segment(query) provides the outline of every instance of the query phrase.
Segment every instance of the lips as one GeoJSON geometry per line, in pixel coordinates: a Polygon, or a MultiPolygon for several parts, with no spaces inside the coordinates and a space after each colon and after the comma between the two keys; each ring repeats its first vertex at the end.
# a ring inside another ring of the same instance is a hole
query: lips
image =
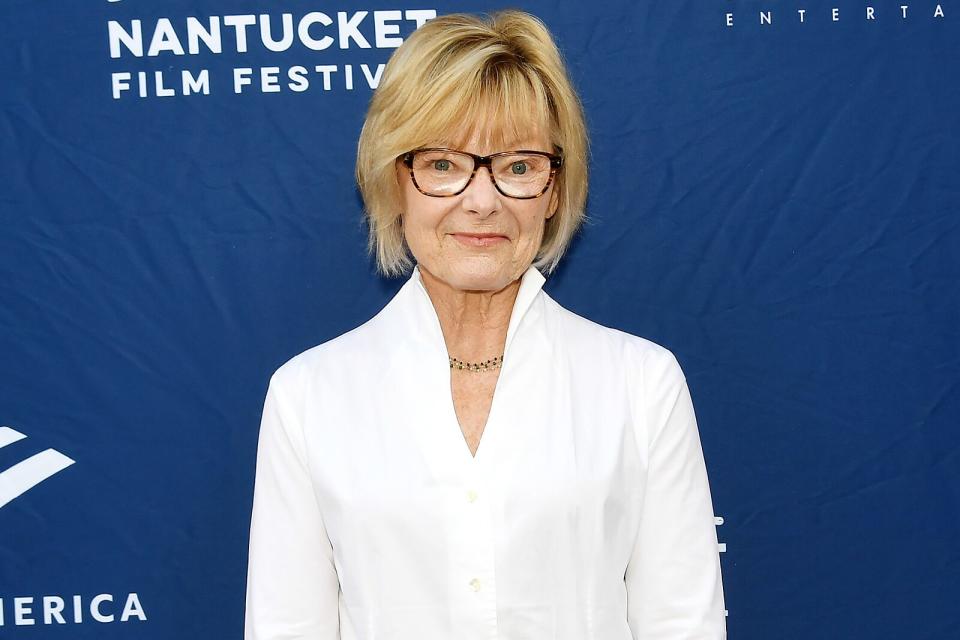
{"type": "Polygon", "coordinates": [[[467,246],[482,247],[491,246],[508,240],[507,236],[493,233],[454,233],[453,236],[458,242],[467,246]]]}

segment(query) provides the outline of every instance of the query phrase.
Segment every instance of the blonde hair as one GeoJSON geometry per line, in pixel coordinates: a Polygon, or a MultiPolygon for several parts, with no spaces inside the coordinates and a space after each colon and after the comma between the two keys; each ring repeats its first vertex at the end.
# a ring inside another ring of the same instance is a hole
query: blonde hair
{"type": "Polygon", "coordinates": [[[532,132],[545,132],[554,146],[562,150],[563,163],[553,187],[558,198],[558,210],[547,221],[534,265],[548,273],[555,268],[585,216],[588,141],[582,106],[566,71],[561,55],[544,23],[528,13],[511,10],[480,17],[467,14],[449,14],[435,18],[416,30],[391,56],[371,100],[358,144],[356,177],[365,205],[365,216],[369,227],[368,250],[375,255],[379,272],[392,276],[408,272],[414,262],[404,239],[401,222],[400,195],[395,163],[398,157],[415,148],[438,144],[460,147],[472,133],[487,133],[486,143],[501,145],[506,141],[528,138],[532,132]]]}

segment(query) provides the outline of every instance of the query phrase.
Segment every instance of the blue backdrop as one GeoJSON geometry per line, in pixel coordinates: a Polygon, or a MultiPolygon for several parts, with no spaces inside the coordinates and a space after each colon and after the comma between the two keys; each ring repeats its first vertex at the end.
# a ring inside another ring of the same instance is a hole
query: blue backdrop
{"type": "MultiPolygon", "coordinates": [[[[642,3],[614,0],[595,6],[540,1],[523,3],[554,31],[585,104],[593,144],[588,224],[545,289],[565,306],[604,324],[649,338],[675,351],[690,381],[718,518],[730,637],[745,640],[831,638],[955,638],[960,624],[960,434],[960,176],[960,5],[915,3],[753,1],[642,3]]],[[[356,326],[379,310],[403,281],[380,280],[366,254],[360,202],[352,177],[356,140],[379,65],[430,12],[491,10],[503,3],[446,1],[431,5],[248,0],[108,1],[7,0],[0,5],[0,564],[0,639],[240,638],[257,431],[268,375],[288,357],[356,326]]]]}

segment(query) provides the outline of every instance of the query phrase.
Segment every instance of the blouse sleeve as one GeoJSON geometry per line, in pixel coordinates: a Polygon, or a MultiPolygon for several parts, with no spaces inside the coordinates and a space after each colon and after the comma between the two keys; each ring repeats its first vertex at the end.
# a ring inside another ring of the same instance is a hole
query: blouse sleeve
{"type": "Polygon", "coordinates": [[[637,431],[646,439],[648,470],[639,530],[625,574],[629,626],[635,640],[723,640],[726,636],[724,602],[713,505],[693,405],[684,374],[672,353],[665,351],[646,358],[642,369],[644,393],[638,405],[648,427],[637,431]]]}
{"type": "Polygon", "coordinates": [[[338,603],[339,585],[331,545],[321,515],[309,474],[302,429],[285,397],[278,373],[271,378],[264,404],[259,436],[249,548],[245,619],[245,640],[336,640],[340,639],[338,603]]]}

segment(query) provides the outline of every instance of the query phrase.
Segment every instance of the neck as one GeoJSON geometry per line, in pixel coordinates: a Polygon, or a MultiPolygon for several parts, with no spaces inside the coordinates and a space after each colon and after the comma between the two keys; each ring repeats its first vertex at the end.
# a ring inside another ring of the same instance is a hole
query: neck
{"type": "Polygon", "coordinates": [[[457,289],[425,270],[419,266],[422,282],[438,315],[447,350],[450,355],[468,362],[482,361],[503,353],[510,317],[520,288],[520,277],[498,291],[470,291],[457,289]]]}

